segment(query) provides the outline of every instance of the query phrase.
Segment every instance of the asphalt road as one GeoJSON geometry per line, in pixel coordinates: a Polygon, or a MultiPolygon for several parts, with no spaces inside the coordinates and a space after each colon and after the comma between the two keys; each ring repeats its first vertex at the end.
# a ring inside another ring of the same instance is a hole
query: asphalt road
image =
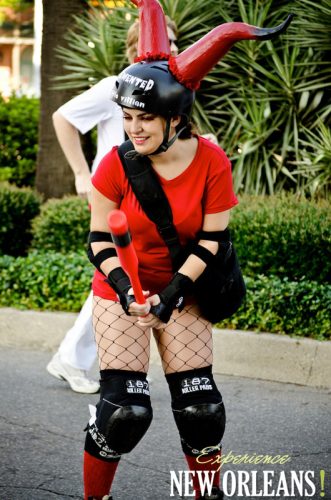
{"type": "MultiPolygon", "coordinates": [[[[230,461],[221,469],[228,498],[302,498],[325,499],[331,499],[331,410],[330,394],[326,391],[300,386],[218,375],[216,380],[224,398],[227,412],[227,425],[223,446],[224,454],[230,461]],[[287,463],[247,464],[242,461],[263,460],[256,455],[268,455],[275,462],[283,461],[287,463]]],[[[25,500],[82,499],[82,452],[84,440],[84,428],[88,419],[88,404],[97,403],[98,395],[79,395],[72,392],[65,383],[52,378],[44,369],[50,358],[50,353],[3,348],[0,354],[0,458],[0,500],[25,500]]],[[[112,490],[114,500],[159,500],[189,498],[193,496],[180,496],[178,489],[185,465],[171,412],[167,387],[159,366],[152,366],[150,372],[153,379],[151,390],[154,420],[147,434],[132,453],[123,457],[112,490]],[[171,485],[175,494],[171,496],[171,485]]]]}

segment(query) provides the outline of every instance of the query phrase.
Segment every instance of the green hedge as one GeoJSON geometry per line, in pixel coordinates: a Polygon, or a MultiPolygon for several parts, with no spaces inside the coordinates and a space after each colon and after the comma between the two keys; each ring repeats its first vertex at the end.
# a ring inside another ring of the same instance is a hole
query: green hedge
{"type": "MultiPolygon", "coordinates": [[[[286,334],[292,334],[321,340],[330,338],[331,326],[331,286],[306,281],[294,282],[288,280],[272,277],[258,276],[254,279],[247,278],[248,293],[246,302],[232,318],[219,324],[220,327],[226,327],[286,334]]],[[[21,307],[35,309],[45,309],[65,311],[78,311],[89,291],[93,269],[85,256],[74,254],[65,255],[58,253],[39,254],[35,252],[25,257],[15,258],[8,256],[0,257],[0,306],[21,307]]]]}
{"type": "Polygon", "coordinates": [[[40,254],[33,252],[26,257],[14,258],[10,256],[0,256],[0,307],[6,306],[31,309],[45,309],[63,311],[79,311],[90,290],[93,270],[86,256],[75,254],[64,255],[57,253],[40,254]]]}
{"type": "MultiPolygon", "coordinates": [[[[316,202],[300,200],[293,196],[278,195],[270,197],[260,197],[247,196],[241,197],[239,205],[233,210],[230,225],[233,238],[244,274],[248,276],[254,276],[258,274],[273,275],[294,280],[306,279],[321,282],[329,282],[331,274],[331,219],[329,205],[325,202],[316,202]]],[[[85,252],[87,236],[89,229],[90,213],[86,202],[75,195],[61,199],[51,200],[42,205],[40,213],[33,222],[32,230],[33,236],[31,248],[39,251],[76,252],[85,252]]],[[[31,212],[34,194],[23,190],[21,196],[18,189],[7,187],[0,190],[0,196],[4,201],[0,207],[1,220],[6,222],[1,224],[2,252],[17,255],[26,253],[26,237],[23,244],[19,239],[15,242],[17,227],[22,227],[22,234],[30,235],[30,219],[37,213],[35,207],[31,212]],[[6,241],[14,242],[6,246],[6,241]]]]}
{"type": "MultiPolygon", "coordinates": [[[[230,225],[237,252],[245,275],[252,276],[259,274],[287,277],[292,280],[306,279],[321,282],[330,281],[331,267],[331,222],[329,204],[300,200],[293,196],[279,196],[259,197],[247,196],[241,197],[239,205],[233,210],[230,225]]],[[[50,200],[43,206],[40,214],[33,224],[34,239],[32,247],[39,250],[67,252],[72,251],[85,251],[90,217],[86,202],[77,197],[68,197],[61,200],[50,200]]]]}
{"type": "MultiPolygon", "coordinates": [[[[331,260],[330,252],[331,230],[329,207],[326,203],[309,202],[289,196],[265,197],[245,197],[240,198],[241,203],[234,209],[231,224],[233,237],[247,282],[248,288],[247,300],[238,313],[218,326],[233,328],[262,331],[311,337],[318,339],[330,338],[331,299],[330,285],[323,283],[329,280],[331,260]]],[[[2,185],[0,189],[0,252],[16,256],[25,254],[33,233],[32,251],[28,256],[15,259],[8,255],[0,256],[0,306],[9,306],[39,309],[78,311],[88,293],[93,270],[85,255],[87,234],[89,230],[90,213],[86,202],[77,197],[67,197],[60,200],[50,200],[40,208],[40,198],[33,191],[2,185]]]]}
{"type": "Polygon", "coordinates": [[[287,277],[291,280],[297,280],[304,279],[322,282],[330,281],[331,273],[331,218],[330,205],[326,202],[315,202],[304,200],[298,200],[295,196],[283,195],[264,197],[245,196],[240,198],[240,203],[232,212],[230,225],[231,231],[241,265],[246,275],[254,276],[258,274],[273,275],[281,277],[287,277]]]}
{"type": "Polygon", "coordinates": [[[224,328],[248,330],[286,334],[304,337],[312,337],[318,340],[331,339],[331,285],[302,280],[297,282],[291,281],[287,278],[269,277],[260,275],[253,278],[248,277],[245,279],[247,287],[247,296],[245,302],[235,315],[219,324],[219,328],[224,328]]]}
{"type": "Polygon", "coordinates": [[[0,181],[6,180],[19,186],[33,186],[35,178],[38,143],[39,99],[35,98],[11,96],[7,101],[0,94],[0,133],[1,137],[0,152],[0,181]]]}
{"type": "Polygon", "coordinates": [[[33,222],[33,240],[30,248],[40,251],[52,251],[64,253],[73,252],[85,252],[86,250],[90,221],[90,212],[86,201],[76,196],[68,196],[61,199],[52,199],[46,202],[42,207],[39,215],[33,222]]]}
{"type": "Polygon", "coordinates": [[[31,225],[32,219],[36,217],[40,209],[41,200],[40,196],[29,188],[18,188],[4,183],[0,185],[0,253],[12,255],[25,255],[30,244],[32,236],[31,229],[31,225]]]}

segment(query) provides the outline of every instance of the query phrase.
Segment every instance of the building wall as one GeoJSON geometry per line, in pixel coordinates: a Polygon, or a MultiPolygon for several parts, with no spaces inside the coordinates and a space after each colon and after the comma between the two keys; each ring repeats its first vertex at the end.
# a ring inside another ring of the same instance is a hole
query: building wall
{"type": "Polygon", "coordinates": [[[13,44],[1,44],[0,47],[0,93],[6,97],[11,91],[11,85],[12,63],[12,52],[13,44]]]}
{"type": "Polygon", "coordinates": [[[7,8],[8,16],[4,20],[0,28],[0,92],[4,97],[8,97],[13,93],[17,94],[36,95],[38,92],[35,86],[33,64],[33,55],[35,40],[33,36],[33,28],[34,10],[30,8],[21,13],[16,13],[7,8]]]}

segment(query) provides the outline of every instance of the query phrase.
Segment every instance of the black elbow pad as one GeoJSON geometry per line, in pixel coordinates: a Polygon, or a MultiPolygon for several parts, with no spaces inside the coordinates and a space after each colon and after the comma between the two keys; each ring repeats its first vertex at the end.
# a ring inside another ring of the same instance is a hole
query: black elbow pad
{"type": "Polygon", "coordinates": [[[89,233],[88,242],[87,255],[90,261],[98,270],[100,273],[104,274],[101,268],[101,263],[109,258],[117,256],[116,249],[112,247],[108,248],[102,250],[96,254],[94,254],[91,243],[96,242],[108,242],[112,243],[112,237],[110,233],[98,231],[93,231],[89,233]]]}

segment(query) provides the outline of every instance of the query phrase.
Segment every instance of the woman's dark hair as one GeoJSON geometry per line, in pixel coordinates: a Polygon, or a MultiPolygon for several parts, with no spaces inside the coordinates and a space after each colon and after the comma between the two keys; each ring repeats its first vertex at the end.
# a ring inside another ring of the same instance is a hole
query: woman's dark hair
{"type": "MultiPolygon", "coordinates": [[[[187,124],[186,128],[179,134],[178,138],[181,139],[187,139],[191,138],[193,134],[197,133],[197,131],[195,126],[190,120],[187,124]]],[[[181,120],[181,121],[176,127],[176,132],[177,132],[182,128],[183,124],[183,120],[181,120]]]]}

